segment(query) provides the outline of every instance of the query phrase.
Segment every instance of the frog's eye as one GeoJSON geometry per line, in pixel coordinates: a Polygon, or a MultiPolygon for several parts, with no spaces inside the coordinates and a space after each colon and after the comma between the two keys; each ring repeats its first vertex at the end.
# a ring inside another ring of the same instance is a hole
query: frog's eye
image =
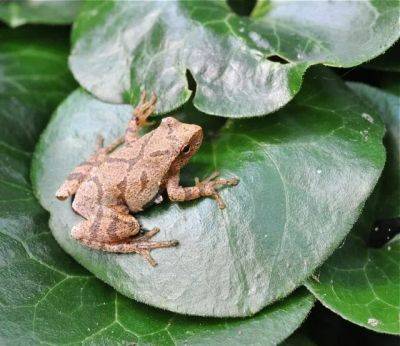
{"type": "Polygon", "coordinates": [[[182,153],[187,154],[190,152],[190,145],[186,145],[182,150],[182,153]]]}

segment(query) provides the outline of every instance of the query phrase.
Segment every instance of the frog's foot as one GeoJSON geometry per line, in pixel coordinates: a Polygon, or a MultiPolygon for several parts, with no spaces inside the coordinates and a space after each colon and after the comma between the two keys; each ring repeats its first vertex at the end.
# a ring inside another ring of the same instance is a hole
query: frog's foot
{"type": "Polygon", "coordinates": [[[140,235],[136,236],[130,238],[125,241],[114,243],[106,243],[84,238],[78,240],[85,245],[94,249],[101,250],[109,252],[118,253],[136,253],[141,255],[153,267],[157,265],[157,263],[150,254],[150,250],[161,248],[175,247],[179,244],[177,240],[165,241],[161,241],[157,242],[148,240],[160,231],[158,228],[153,228],[152,230],[140,235]]]}
{"type": "Polygon", "coordinates": [[[136,118],[137,125],[140,127],[146,126],[150,124],[147,120],[148,117],[154,112],[156,104],[157,98],[154,92],[152,96],[149,101],[146,101],[146,91],[143,91],[138,105],[134,110],[134,114],[136,118]]]}
{"type": "Polygon", "coordinates": [[[148,240],[151,238],[161,230],[158,228],[153,228],[153,229],[143,234],[136,238],[133,238],[130,243],[127,244],[129,250],[130,246],[136,250],[133,251],[139,254],[153,267],[157,265],[157,263],[150,254],[150,251],[154,249],[161,248],[175,247],[180,243],[176,240],[155,242],[148,240]]]}
{"type": "Polygon", "coordinates": [[[238,184],[239,180],[236,178],[225,179],[223,178],[216,178],[219,176],[219,172],[216,171],[208,177],[201,182],[196,176],[195,181],[195,185],[200,191],[201,196],[207,197],[211,197],[215,199],[219,208],[223,210],[226,206],[219,193],[216,189],[225,186],[234,186],[238,184]]]}

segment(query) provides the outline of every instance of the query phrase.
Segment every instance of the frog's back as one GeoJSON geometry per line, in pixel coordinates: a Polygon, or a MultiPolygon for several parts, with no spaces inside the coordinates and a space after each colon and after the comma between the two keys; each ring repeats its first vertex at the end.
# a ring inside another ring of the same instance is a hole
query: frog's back
{"type": "Polygon", "coordinates": [[[85,217],[90,216],[98,205],[117,205],[123,202],[124,187],[130,166],[134,163],[135,158],[139,156],[141,138],[132,145],[124,145],[117,149],[106,158],[105,161],[98,166],[93,168],[87,178],[81,184],[76,193],[73,205],[74,209],[81,215],[85,217]]]}
{"type": "Polygon", "coordinates": [[[176,156],[176,150],[165,144],[162,134],[152,131],[134,142],[123,145],[112,153],[109,156],[101,165],[94,170],[92,177],[98,180],[103,190],[102,204],[117,203],[122,201],[127,204],[130,211],[135,212],[142,210],[144,206],[154,200],[158,193],[164,186],[165,178],[168,174],[169,169],[176,156]]]}
{"type": "Polygon", "coordinates": [[[126,174],[121,183],[123,190],[124,201],[132,212],[141,211],[146,205],[154,200],[158,194],[164,187],[165,181],[172,163],[177,155],[176,150],[163,143],[163,138],[155,131],[141,138],[140,140],[134,143],[135,148],[135,152],[117,152],[116,155],[121,158],[126,155],[130,158],[127,166],[125,170],[126,174]]]}

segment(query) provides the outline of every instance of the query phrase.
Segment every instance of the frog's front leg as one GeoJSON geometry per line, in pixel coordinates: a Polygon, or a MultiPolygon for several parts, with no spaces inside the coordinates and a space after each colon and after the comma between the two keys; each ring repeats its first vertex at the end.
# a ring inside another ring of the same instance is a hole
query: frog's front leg
{"type": "Polygon", "coordinates": [[[102,136],[99,136],[97,142],[96,149],[95,153],[91,156],[85,161],[76,167],[67,177],[65,181],[56,192],[56,196],[59,200],[63,200],[67,199],[71,195],[75,194],[81,184],[90,173],[93,167],[100,165],[104,161],[108,154],[114,150],[118,146],[124,142],[124,137],[119,138],[106,147],[103,147],[103,142],[104,140],[102,136]]]}
{"type": "Polygon", "coordinates": [[[87,220],[85,220],[74,226],[71,232],[71,236],[83,244],[93,249],[117,253],[137,253],[144,257],[153,267],[158,263],[151,257],[150,252],[153,249],[171,247],[175,246],[179,243],[176,240],[155,242],[149,240],[160,230],[156,228],[143,234],[139,234],[140,226],[137,220],[132,216],[127,213],[121,212],[122,208],[111,208],[99,206],[92,217],[87,220]]]}
{"type": "Polygon", "coordinates": [[[202,197],[213,197],[216,201],[220,209],[226,208],[226,206],[219,194],[217,190],[218,187],[227,186],[233,186],[238,184],[238,179],[236,178],[225,179],[221,178],[216,179],[219,175],[218,171],[214,173],[207,178],[201,182],[198,178],[195,178],[195,186],[191,187],[183,187],[179,185],[180,176],[179,178],[179,172],[174,175],[168,180],[166,185],[169,198],[173,201],[187,201],[196,199],[202,197]]]}
{"type": "Polygon", "coordinates": [[[134,117],[130,121],[127,128],[125,135],[125,141],[127,143],[136,141],[140,137],[139,132],[140,128],[145,126],[148,124],[147,120],[150,115],[154,112],[157,99],[156,95],[153,93],[149,101],[146,101],[146,93],[147,92],[143,91],[139,103],[133,113],[134,117]]]}

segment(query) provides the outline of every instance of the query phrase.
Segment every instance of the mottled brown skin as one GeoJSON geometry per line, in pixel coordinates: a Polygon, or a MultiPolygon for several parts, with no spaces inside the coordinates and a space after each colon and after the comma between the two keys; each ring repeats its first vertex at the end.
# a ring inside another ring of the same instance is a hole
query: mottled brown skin
{"type": "Polygon", "coordinates": [[[72,209],[86,219],[73,228],[71,232],[72,237],[88,247],[109,252],[126,253],[135,252],[141,254],[152,266],[157,264],[150,254],[151,249],[177,246],[176,240],[156,242],[148,240],[160,230],[156,228],[146,233],[140,233],[140,224],[130,213],[140,212],[144,207],[152,202],[159,203],[162,199],[160,193],[165,189],[171,201],[187,201],[202,197],[211,196],[215,198],[220,208],[226,207],[215,188],[225,185],[237,185],[238,179],[216,179],[218,172],[201,182],[196,177],[196,185],[192,187],[180,187],[179,182],[180,170],[197,151],[201,144],[203,136],[202,128],[196,125],[182,123],[171,117],[164,118],[158,128],[141,137],[138,133],[139,128],[145,125],[147,119],[154,110],[156,101],[155,94],[148,102],[143,92],[140,103],[134,112],[135,117],[129,122],[124,138],[119,139],[104,149],[100,139],[97,152],[71,172],[56,194],[57,199],[64,200],[75,193],[72,209]]]}

